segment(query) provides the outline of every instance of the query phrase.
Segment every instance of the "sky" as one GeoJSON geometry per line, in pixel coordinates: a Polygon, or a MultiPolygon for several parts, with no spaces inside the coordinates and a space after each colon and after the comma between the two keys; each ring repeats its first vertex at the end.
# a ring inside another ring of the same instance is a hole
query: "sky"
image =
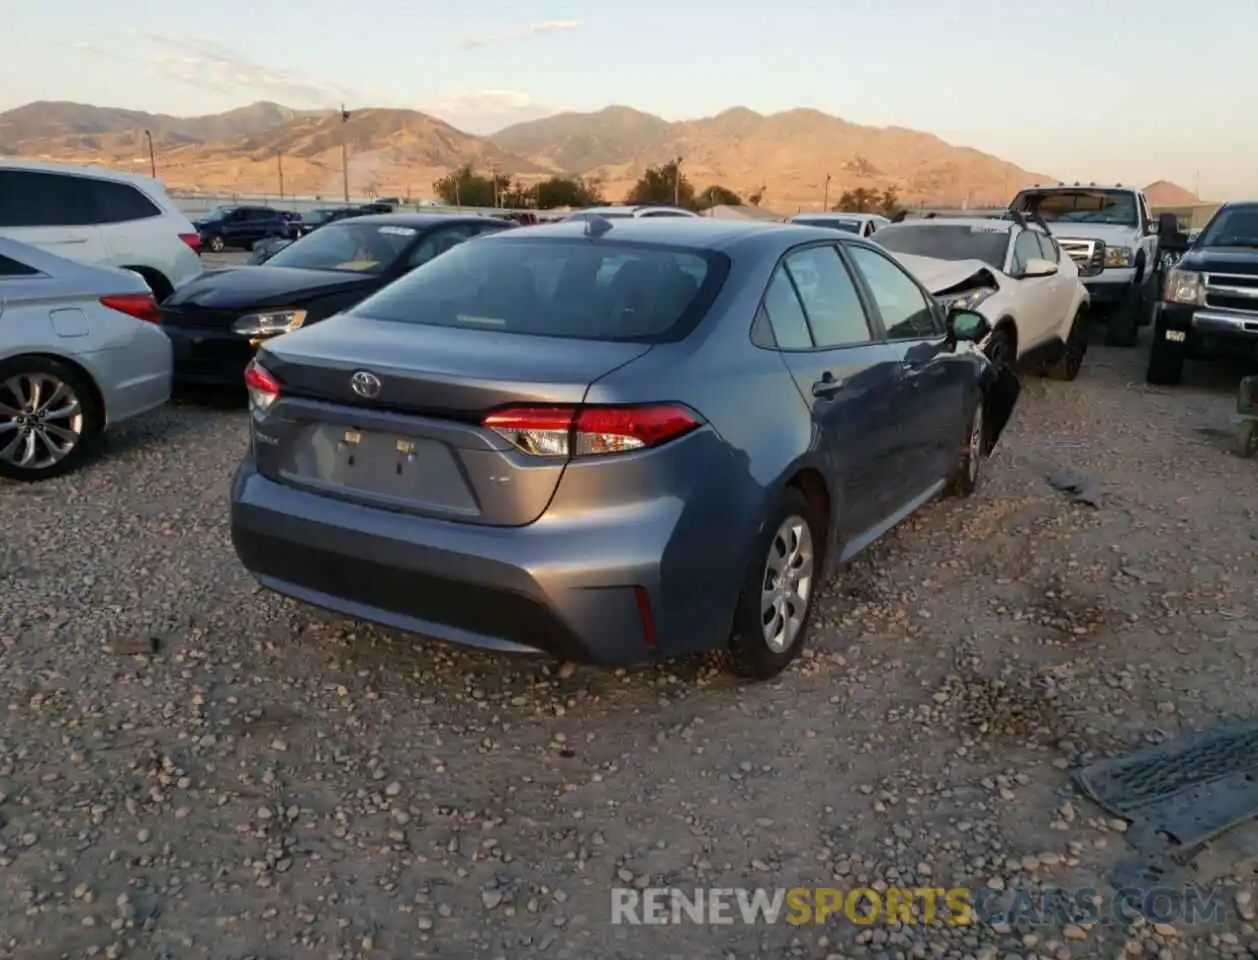
{"type": "Polygon", "coordinates": [[[415,0],[225,0],[180,4],[148,0],[0,0],[0,111],[34,100],[67,100],[179,115],[209,114],[263,99],[301,108],[386,106],[421,109],[476,134],[564,110],[589,111],[620,103],[673,120],[712,115],[737,104],[765,113],[807,106],[862,124],[920,129],[1068,181],[1143,183],[1167,178],[1214,200],[1258,196],[1258,64],[1252,55],[1258,35],[1258,2],[1190,3],[1179,0],[943,0],[839,0],[756,4],[647,0],[518,0],[512,3],[415,0]]]}

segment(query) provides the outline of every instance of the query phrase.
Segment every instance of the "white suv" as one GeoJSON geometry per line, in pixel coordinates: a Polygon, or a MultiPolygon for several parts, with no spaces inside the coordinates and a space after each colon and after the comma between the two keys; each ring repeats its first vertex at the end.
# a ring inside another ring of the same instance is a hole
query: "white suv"
{"type": "Polygon", "coordinates": [[[174,206],[158,180],[100,168],[0,159],[0,234],[60,256],[88,264],[129,269],[143,277],[159,301],[202,272],[199,235],[191,221],[174,206]]]}

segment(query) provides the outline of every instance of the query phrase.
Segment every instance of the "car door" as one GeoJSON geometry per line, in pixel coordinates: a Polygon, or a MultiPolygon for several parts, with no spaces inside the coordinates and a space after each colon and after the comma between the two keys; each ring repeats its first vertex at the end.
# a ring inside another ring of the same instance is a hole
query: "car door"
{"type": "Polygon", "coordinates": [[[1077,275],[1072,272],[1064,272],[1060,269],[1063,261],[1060,249],[1052,237],[1037,231],[1035,235],[1040,248],[1041,257],[1051,263],[1058,264],[1059,272],[1052,278],[1052,318],[1053,330],[1059,333],[1063,330],[1062,324],[1069,316],[1076,295],[1077,275]]]}
{"type": "Polygon", "coordinates": [[[93,198],[97,218],[110,263],[115,266],[146,264],[153,256],[154,233],[150,221],[162,215],[162,211],[140,191],[129,184],[98,179],[84,179],[93,198]]]}
{"type": "Polygon", "coordinates": [[[957,361],[947,337],[943,317],[935,300],[899,264],[870,244],[849,242],[843,248],[874,307],[882,331],[901,368],[893,402],[897,415],[897,441],[893,474],[896,482],[892,511],[900,511],[925,495],[952,470],[965,432],[966,369],[957,361]]]}
{"type": "Polygon", "coordinates": [[[795,248],[777,266],[762,301],[761,312],[773,336],[773,340],[813,420],[815,442],[831,488],[842,507],[835,524],[840,543],[852,553],[875,535],[887,513],[887,491],[894,469],[891,457],[898,437],[892,400],[899,374],[898,357],[874,335],[856,284],[833,243],[824,243],[795,248]]]}
{"type": "Polygon", "coordinates": [[[1060,289],[1058,274],[1040,277],[1026,277],[1026,270],[1030,261],[1044,258],[1036,231],[1021,229],[1014,241],[1009,275],[1017,281],[1015,307],[1017,314],[1019,356],[1034,347],[1041,345],[1055,333],[1062,311],[1056,307],[1060,289]]]}
{"type": "Polygon", "coordinates": [[[0,234],[68,259],[95,265],[108,264],[108,249],[96,218],[94,203],[85,179],[74,175],[0,168],[0,234]]]}

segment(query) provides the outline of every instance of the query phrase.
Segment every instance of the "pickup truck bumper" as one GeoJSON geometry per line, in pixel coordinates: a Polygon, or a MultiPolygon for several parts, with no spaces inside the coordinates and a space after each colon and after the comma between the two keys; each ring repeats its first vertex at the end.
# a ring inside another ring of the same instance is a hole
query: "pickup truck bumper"
{"type": "Polygon", "coordinates": [[[1118,306],[1126,300],[1135,277],[1135,268],[1108,268],[1095,276],[1080,278],[1089,295],[1091,306],[1100,308],[1118,306]]]}
{"type": "Polygon", "coordinates": [[[1190,359],[1213,360],[1229,357],[1245,359],[1258,359],[1258,313],[1237,313],[1186,305],[1161,303],[1153,336],[1179,349],[1190,359]]]}

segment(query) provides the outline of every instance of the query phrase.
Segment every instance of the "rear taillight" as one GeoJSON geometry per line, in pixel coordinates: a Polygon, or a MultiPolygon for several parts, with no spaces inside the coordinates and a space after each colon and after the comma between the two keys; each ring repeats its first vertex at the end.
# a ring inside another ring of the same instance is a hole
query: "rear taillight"
{"type": "Polygon", "coordinates": [[[588,456],[626,452],[658,446],[696,429],[702,422],[692,411],[680,405],[654,405],[631,407],[522,407],[501,409],[490,414],[483,420],[483,426],[491,429],[525,453],[545,457],[588,456]]]}
{"type": "Polygon", "coordinates": [[[195,253],[200,256],[202,252],[202,240],[199,233],[180,233],[179,238],[195,253]]]}
{"type": "Polygon", "coordinates": [[[249,396],[250,407],[255,410],[265,411],[278,399],[280,392],[280,386],[277,380],[254,359],[248,365],[245,372],[245,381],[249,396]]]}
{"type": "Polygon", "coordinates": [[[120,295],[100,297],[100,303],[106,307],[129,315],[143,321],[156,324],[160,322],[160,314],[155,298],[150,294],[125,294],[120,295]]]}

